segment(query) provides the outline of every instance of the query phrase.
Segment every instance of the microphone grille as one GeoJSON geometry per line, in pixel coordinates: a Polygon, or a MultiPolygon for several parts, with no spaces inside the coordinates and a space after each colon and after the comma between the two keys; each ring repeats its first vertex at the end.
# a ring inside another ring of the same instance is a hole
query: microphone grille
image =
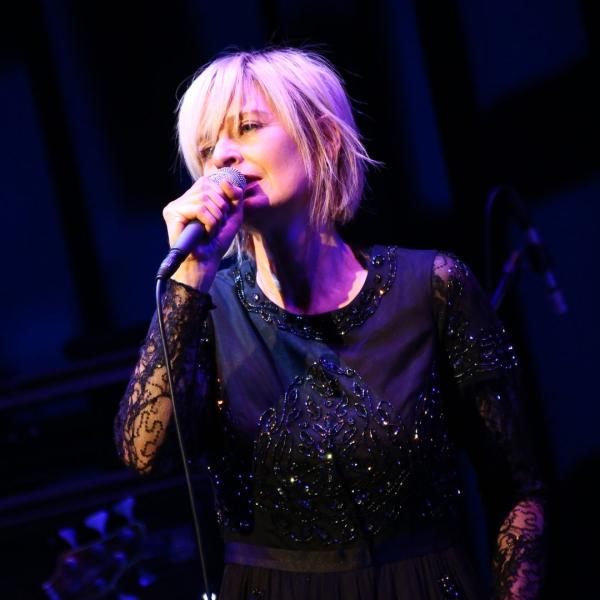
{"type": "Polygon", "coordinates": [[[244,190],[247,184],[245,176],[240,172],[236,169],[231,167],[224,167],[209,176],[209,178],[216,183],[218,183],[223,180],[226,180],[233,185],[244,190]]]}

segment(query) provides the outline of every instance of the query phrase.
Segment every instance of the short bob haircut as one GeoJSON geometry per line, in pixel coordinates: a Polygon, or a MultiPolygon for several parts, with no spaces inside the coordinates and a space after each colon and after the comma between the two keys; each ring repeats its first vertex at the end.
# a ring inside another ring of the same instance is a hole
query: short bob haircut
{"type": "MultiPolygon", "coordinates": [[[[311,189],[309,225],[314,228],[330,227],[350,221],[359,206],[364,189],[366,168],[378,162],[370,158],[361,140],[352,112],[350,101],[341,78],[332,65],[320,55],[312,51],[293,48],[271,48],[257,51],[225,53],[203,67],[196,73],[179,103],[177,129],[180,153],[193,180],[203,176],[202,149],[214,145],[230,107],[238,119],[243,97],[248,89],[253,88],[261,92],[290,136],[295,140],[309,179],[311,189]]],[[[243,227],[226,255],[236,252],[240,260],[242,250],[253,254],[253,245],[243,227]]]]}

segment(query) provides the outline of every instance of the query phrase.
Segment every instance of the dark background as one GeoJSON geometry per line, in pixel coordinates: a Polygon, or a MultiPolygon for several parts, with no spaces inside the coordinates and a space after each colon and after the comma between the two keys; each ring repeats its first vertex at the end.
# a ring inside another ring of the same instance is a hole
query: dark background
{"type": "MultiPolygon", "coordinates": [[[[550,566],[546,598],[583,598],[596,589],[593,556],[584,550],[583,540],[598,541],[598,492],[591,487],[598,474],[597,310],[598,288],[593,247],[598,234],[600,179],[598,95],[591,82],[598,78],[598,23],[591,0],[394,1],[290,0],[123,2],[60,0],[23,0],[11,7],[5,3],[0,21],[1,161],[0,189],[4,219],[2,247],[6,272],[2,296],[1,397],[0,598],[38,598],[66,544],[58,531],[71,530],[81,544],[99,537],[84,519],[105,510],[108,532],[119,531],[124,522],[113,507],[126,497],[136,497],[135,515],[147,527],[149,555],[126,571],[118,590],[140,598],[197,598],[200,583],[184,490],[180,476],[139,478],[118,465],[112,441],[112,420],[153,309],[154,273],[168,246],[160,209],[190,184],[177,159],[174,138],[174,109],[190,75],[225,47],[259,48],[268,43],[314,44],[339,67],[359,113],[358,120],[371,155],[387,165],[370,176],[370,192],[348,236],[356,239],[455,251],[485,280],[483,253],[484,205],[489,192],[499,184],[514,186],[527,206],[554,262],[554,270],[570,308],[566,316],[553,315],[541,276],[523,271],[498,312],[515,338],[525,377],[528,412],[539,458],[551,489],[550,566]]],[[[523,244],[523,236],[501,203],[493,213],[493,281],[510,250],[523,244]]],[[[211,514],[210,492],[201,473],[197,478],[213,578],[218,580],[220,551],[211,514]]],[[[487,577],[486,532],[472,491],[476,567],[487,577]]]]}

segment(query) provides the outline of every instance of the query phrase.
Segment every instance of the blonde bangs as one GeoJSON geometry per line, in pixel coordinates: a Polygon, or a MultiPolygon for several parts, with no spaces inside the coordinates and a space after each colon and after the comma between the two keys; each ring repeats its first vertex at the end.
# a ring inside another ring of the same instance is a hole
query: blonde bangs
{"type": "Polygon", "coordinates": [[[236,120],[235,126],[238,126],[239,113],[247,86],[241,65],[242,57],[232,55],[215,61],[199,72],[186,92],[179,105],[178,131],[180,150],[188,170],[195,180],[203,175],[201,156],[202,149],[215,144],[222,126],[229,111],[233,108],[236,120]]]}

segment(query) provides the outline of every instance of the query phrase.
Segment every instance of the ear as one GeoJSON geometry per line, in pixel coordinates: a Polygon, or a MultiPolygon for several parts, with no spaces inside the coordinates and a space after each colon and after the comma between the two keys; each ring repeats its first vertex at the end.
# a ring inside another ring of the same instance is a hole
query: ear
{"type": "Polygon", "coordinates": [[[323,115],[318,118],[318,123],[321,130],[328,153],[331,159],[335,162],[341,145],[341,136],[338,124],[330,117],[326,115],[323,115]]]}

